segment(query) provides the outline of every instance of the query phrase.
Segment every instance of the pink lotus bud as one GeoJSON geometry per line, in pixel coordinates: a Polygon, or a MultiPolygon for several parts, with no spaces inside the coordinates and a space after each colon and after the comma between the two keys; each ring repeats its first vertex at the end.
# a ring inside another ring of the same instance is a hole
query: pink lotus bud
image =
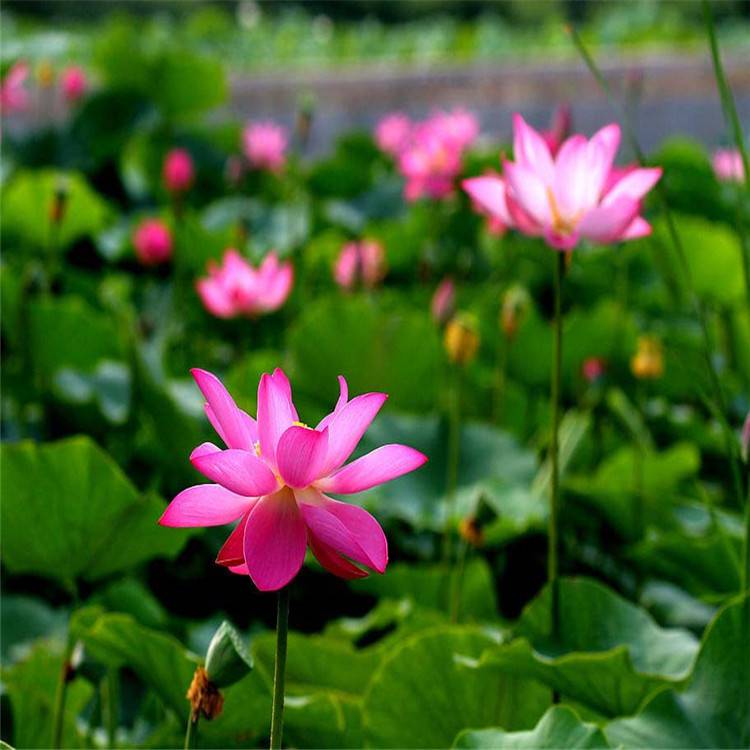
{"type": "Polygon", "coordinates": [[[386,271],[385,251],[379,242],[370,240],[364,240],[360,242],[351,242],[344,245],[334,266],[333,276],[337,284],[347,290],[351,290],[359,281],[366,288],[373,288],[384,278],[386,271]]]}
{"type": "Polygon", "coordinates": [[[586,381],[593,384],[602,378],[606,370],[606,366],[604,360],[599,357],[589,357],[582,362],[581,373],[586,381]]]}
{"type": "Polygon", "coordinates": [[[286,151],[288,144],[288,138],[286,132],[282,127],[271,122],[260,122],[247,125],[243,132],[243,149],[250,166],[256,169],[278,172],[284,167],[286,160],[286,151]]]}
{"type": "Polygon", "coordinates": [[[440,325],[446,323],[453,315],[455,311],[456,300],[455,285],[453,281],[450,277],[446,277],[441,282],[436,289],[433,295],[431,303],[431,311],[433,319],[440,325]]]}
{"type": "Polygon", "coordinates": [[[156,265],[168,261],[171,257],[173,248],[171,232],[166,224],[158,219],[144,219],[137,227],[133,236],[133,243],[138,260],[145,265],[156,265]]]}
{"type": "Polygon", "coordinates": [[[29,96],[26,85],[29,74],[29,65],[24,61],[18,61],[12,65],[0,84],[0,112],[5,115],[26,110],[29,105],[29,96]]]}
{"type": "Polygon", "coordinates": [[[83,97],[87,89],[88,83],[85,71],[80,66],[70,66],[64,69],[60,77],[60,85],[65,99],[70,103],[74,103],[83,97]]]}
{"type": "Polygon", "coordinates": [[[720,181],[741,183],[745,181],[744,169],[741,155],[738,149],[719,149],[714,152],[712,160],[712,165],[716,176],[720,181]]]}
{"type": "Polygon", "coordinates": [[[386,153],[396,157],[406,145],[409,139],[412,128],[412,122],[407,116],[401,113],[391,113],[380,120],[376,126],[375,135],[375,140],[379,148],[386,153]]]}
{"type": "Polygon", "coordinates": [[[564,104],[557,107],[553,115],[550,128],[542,132],[541,134],[553,156],[557,154],[561,145],[570,134],[572,126],[572,118],[571,109],[569,104],[564,104]]]}
{"type": "Polygon", "coordinates": [[[163,166],[163,179],[165,186],[169,192],[176,193],[187,191],[192,186],[194,179],[194,164],[189,152],[181,148],[174,148],[168,152],[165,158],[163,166]]]}

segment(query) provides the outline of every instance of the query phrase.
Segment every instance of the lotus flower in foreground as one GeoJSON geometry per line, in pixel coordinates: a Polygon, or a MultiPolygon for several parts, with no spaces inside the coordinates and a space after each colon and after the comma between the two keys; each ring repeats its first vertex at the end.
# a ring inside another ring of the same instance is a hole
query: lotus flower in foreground
{"type": "Polygon", "coordinates": [[[199,280],[196,285],[198,293],[206,309],[215,316],[222,318],[231,318],[239,316],[254,316],[276,310],[285,302],[292,288],[294,273],[290,262],[280,263],[275,252],[269,252],[257,270],[236,250],[230,249],[225,252],[222,265],[218,265],[212,261],[208,264],[208,276],[199,280]]]}
{"type": "Polygon", "coordinates": [[[247,574],[261,591],[279,590],[294,578],[302,566],[308,546],[324,568],[342,578],[356,578],[368,575],[359,565],[384,573],[388,561],[387,540],[378,522],[365,509],[329,498],[327,493],[348,494],[363,491],[419,468],[427,459],[422,453],[404,445],[385,445],[344,466],[387,397],[384,393],[367,393],[349,400],[346,379],[339,377],[340,395],[334,410],[313,429],[300,422],[292,398],[290,382],[280,368],[260,378],[257,421],[239,408],[218,378],[198,368],[191,372],[206,400],[206,416],[228,448],[223,450],[210,442],[198,446],[189,457],[194,467],[214,483],[189,487],[174,498],[159,521],[162,525],[177,527],[214,526],[239,521],[218,554],[217,562],[233,572],[247,574]]]}
{"type": "Polygon", "coordinates": [[[516,114],[514,118],[514,161],[504,161],[504,177],[478,177],[464,180],[463,187],[475,201],[506,224],[530,236],[542,236],[551,247],[560,250],[571,250],[584,238],[596,243],[606,244],[650,235],[651,227],[640,214],[642,199],[661,177],[661,168],[614,168],[613,163],[620,141],[620,127],[613,123],[599,130],[590,140],[581,135],[575,135],[565,140],[554,158],[543,137],[516,114]]]}

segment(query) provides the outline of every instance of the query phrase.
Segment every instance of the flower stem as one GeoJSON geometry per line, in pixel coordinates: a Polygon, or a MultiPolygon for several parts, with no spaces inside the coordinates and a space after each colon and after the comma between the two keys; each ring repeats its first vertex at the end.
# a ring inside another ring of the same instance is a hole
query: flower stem
{"type": "Polygon", "coordinates": [[[561,366],[562,362],[562,319],[561,304],[563,276],[565,267],[565,255],[561,251],[557,254],[554,278],[554,344],[551,386],[552,431],[550,443],[551,483],[551,491],[548,521],[548,545],[547,576],[551,591],[551,633],[554,638],[558,634],[559,624],[558,551],[559,497],[560,493],[559,462],[559,443],[558,439],[560,415],[561,366]]]}
{"type": "Polygon", "coordinates": [[[193,713],[192,708],[189,712],[184,745],[184,750],[190,750],[194,745],[195,739],[197,735],[197,726],[200,718],[200,714],[197,715],[195,719],[193,719],[193,713]]]}
{"type": "Polygon", "coordinates": [[[450,609],[449,615],[451,624],[458,622],[460,611],[461,597],[464,579],[467,555],[469,545],[466,541],[462,541],[459,547],[457,564],[453,573],[452,579],[450,609]]]}
{"type": "Polygon", "coordinates": [[[277,633],[271,725],[270,746],[271,750],[281,749],[283,728],[284,692],[286,665],[289,603],[289,587],[287,586],[278,592],[277,633]]]}
{"type": "Polygon", "coordinates": [[[452,543],[453,533],[452,524],[455,512],[457,481],[460,456],[460,420],[461,398],[461,374],[460,365],[451,365],[451,376],[447,469],[446,490],[446,513],[443,543],[443,562],[449,566],[452,556],[452,543]]]}
{"type": "Polygon", "coordinates": [[[745,505],[745,529],[743,549],[743,557],[741,573],[741,593],[746,593],[750,592],[750,485],[749,483],[745,505]]]}
{"type": "Polygon", "coordinates": [[[118,673],[117,669],[112,668],[107,671],[105,679],[106,709],[108,748],[115,748],[118,721],[118,673]]]}
{"type": "Polygon", "coordinates": [[[62,747],[65,707],[67,691],[67,687],[70,680],[70,659],[72,651],[72,646],[69,640],[64,651],[63,660],[59,675],[59,679],[56,690],[53,712],[53,729],[52,748],[58,750],[62,747]]]}

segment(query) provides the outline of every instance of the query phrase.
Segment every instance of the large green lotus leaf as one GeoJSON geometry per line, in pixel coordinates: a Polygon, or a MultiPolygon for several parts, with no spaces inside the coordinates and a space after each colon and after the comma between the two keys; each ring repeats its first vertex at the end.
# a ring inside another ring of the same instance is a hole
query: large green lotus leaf
{"type": "Polygon", "coordinates": [[[466,669],[460,662],[461,658],[475,658],[499,639],[498,633],[484,629],[462,626],[444,626],[417,634],[401,642],[388,654],[374,674],[364,697],[363,710],[365,740],[373,747],[449,747],[459,731],[468,727],[501,726],[510,730],[532,728],[549,704],[549,692],[537,683],[489,670],[466,669]]]}
{"type": "MultiPolygon", "coordinates": [[[[536,470],[536,458],[532,452],[520,446],[512,435],[489,425],[471,422],[463,425],[461,429],[454,521],[474,511],[482,498],[518,532],[539,525],[540,503],[524,496],[519,503],[517,492],[528,490],[536,470]]],[[[446,495],[448,447],[448,425],[437,417],[410,417],[385,414],[373,423],[362,442],[362,450],[370,450],[387,443],[402,443],[421,450],[429,459],[428,463],[417,471],[374,489],[360,496],[380,514],[406,520],[417,528],[426,528],[438,531],[444,528],[448,502],[446,495]]]]}
{"type": "MultiPolygon", "coordinates": [[[[680,215],[673,218],[690,272],[691,284],[697,294],[707,300],[724,305],[734,305],[744,298],[744,289],[741,246],[737,234],[727,226],[691,216],[680,215]]],[[[670,240],[665,222],[657,222],[654,227],[654,241],[668,253],[675,272],[687,287],[680,262],[670,240]]]]}
{"type": "Polygon", "coordinates": [[[651,699],[635,717],[615,720],[605,727],[606,734],[612,743],[628,748],[743,748],[750,747],[750,597],[746,594],[726,605],[709,625],[704,636],[689,686],[684,691],[670,690],[661,692],[651,699]]]}
{"type": "Polygon", "coordinates": [[[571,476],[565,480],[566,487],[583,496],[598,507],[613,525],[629,536],[638,534],[635,504],[638,493],[642,493],[647,521],[656,520],[668,513],[671,507],[670,499],[674,499],[681,483],[694,477],[700,466],[700,453],[693,444],[682,442],[660,451],[625,446],[609,454],[599,465],[594,474],[571,476]]]}
{"type": "Polygon", "coordinates": [[[534,729],[528,731],[508,732],[501,729],[466,730],[460,733],[454,743],[454,748],[466,748],[506,750],[516,749],[521,750],[560,750],[570,748],[608,748],[609,744],[602,732],[596,725],[582,721],[573,710],[566,706],[554,706],[549,708],[534,729]]]}
{"type": "Polygon", "coordinates": [[[67,368],[91,374],[101,360],[116,360],[122,358],[123,350],[114,321],[105,314],[93,308],[79,297],[67,296],[62,298],[36,299],[29,306],[29,343],[35,368],[45,379],[52,380],[58,369],[67,368]]]}
{"type": "Polygon", "coordinates": [[[288,334],[295,379],[295,390],[326,403],[334,403],[338,391],[336,377],[341,374],[346,374],[351,395],[372,391],[383,391],[389,394],[391,405],[414,411],[430,410],[437,402],[439,374],[442,364],[442,354],[436,329],[427,312],[379,306],[375,300],[359,296],[347,298],[337,295],[320,299],[307,306],[288,334]]]}
{"type": "MultiPolygon", "coordinates": [[[[448,611],[451,586],[451,578],[442,565],[436,564],[395,563],[390,566],[385,576],[373,576],[351,583],[352,588],[356,591],[362,591],[379,597],[392,599],[407,598],[420,607],[440,611],[448,611]]],[[[497,608],[494,584],[490,568],[484,558],[476,557],[467,561],[464,571],[459,610],[463,617],[480,620],[494,620],[497,616],[497,608]]]]}
{"type": "MultiPolygon", "coordinates": [[[[12,736],[7,737],[15,748],[44,748],[52,746],[54,703],[63,660],[62,642],[39,640],[24,660],[2,670],[4,692],[9,696],[12,713],[12,736]]],[[[63,747],[84,747],[84,739],[75,721],[91,698],[93,690],[90,684],[78,678],[68,685],[63,723],[63,747]]],[[[9,730],[4,727],[3,735],[9,730]]]]}
{"type": "Polygon", "coordinates": [[[181,116],[196,113],[222,104],[226,99],[228,88],[226,76],[222,62],[218,59],[188,52],[184,47],[171,49],[164,54],[156,67],[155,76],[149,80],[148,92],[162,109],[167,116],[181,116]]]}
{"type": "Polygon", "coordinates": [[[163,502],[155,495],[142,495],[131,484],[111,458],[89,438],[82,436],[42,445],[29,442],[3,445],[0,449],[2,464],[2,503],[0,507],[4,564],[13,572],[37,574],[53,578],[71,586],[76,579],[94,580],[126,570],[155,556],[175,556],[188,538],[186,531],[162,529],[156,523],[164,508],[163,502]]]}
{"type": "Polygon", "coordinates": [[[692,596],[679,586],[661,580],[651,580],[644,584],[640,598],[641,605],[647,608],[661,624],[671,627],[683,627],[696,631],[701,631],[709,622],[715,614],[715,608],[692,596]]]}
{"type": "Polygon", "coordinates": [[[74,172],[61,172],[49,169],[36,171],[19,171],[3,190],[3,233],[13,234],[40,255],[51,251],[53,239],[50,211],[54,201],[56,191],[63,185],[67,195],[65,212],[54,236],[54,242],[59,249],[65,248],[80,238],[94,236],[104,228],[111,215],[111,208],[89,185],[83,176],[74,172]]]}
{"type": "Polygon", "coordinates": [[[505,673],[537,679],[567,697],[605,716],[633,713],[647,696],[661,687],[680,683],[689,675],[697,649],[696,639],[686,630],[660,628],[644,610],[628,602],[601,584],[585,579],[561,579],[560,584],[560,635],[555,641],[550,640],[550,591],[548,587],[525,609],[517,630],[523,638],[489,649],[482,657],[478,667],[493,665],[505,673]]]}
{"type": "Polygon", "coordinates": [[[728,595],[740,589],[740,566],[742,539],[739,530],[721,521],[701,534],[691,534],[677,530],[671,531],[655,530],[633,550],[633,555],[636,561],[653,575],[658,575],[678,583],[681,587],[698,596],[715,598],[720,595],[728,595]]]}

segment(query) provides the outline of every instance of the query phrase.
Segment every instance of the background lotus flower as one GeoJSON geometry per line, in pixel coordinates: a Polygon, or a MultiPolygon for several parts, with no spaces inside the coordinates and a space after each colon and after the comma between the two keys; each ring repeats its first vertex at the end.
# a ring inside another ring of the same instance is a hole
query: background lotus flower
{"type": "Polygon", "coordinates": [[[24,61],[18,61],[12,65],[0,84],[0,109],[4,115],[23,111],[27,109],[29,105],[29,95],[26,88],[26,84],[29,74],[29,65],[24,61]]]}
{"type": "Polygon", "coordinates": [[[277,172],[282,169],[286,161],[286,151],[288,144],[288,137],[283,127],[271,122],[260,122],[247,125],[243,132],[243,147],[245,155],[249,163],[253,168],[277,172]]]}
{"type": "Polygon", "coordinates": [[[454,313],[456,300],[455,285],[451,277],[447,277],[440,282],[433,295],[431,303],[431,313],[434,320],[441,325],[448,321],[454,313]]]}
{"type": "Polygon", "coordinates": [[[606,365],[603,359],[599,357],[588,357],[583,361],[581,368],[581,372],[585,380],[590,383],[595,383],[606,373],[606,365]]]}
{"type": "Polygon", "coordinates": [[[543,237],[551,247],[561,250],[573,249],[582,238],[598,243],[611,243],[648,235],[652,228],[640,215],[642,198],[658,181],[663,171],[659,168],[630,168],[624,171],[612,167],[620,140],[620,127],[614,123],[604,127],[589,140],[581,135],[574,135],[563,143],[555,158],[542,137],[517,114],[514,118],[514,162],[505,161],[503,178],[482,177],[464,181],[464,189],[486,209],[503,220],[510,218],[513,226],[525,234],[543,237]]]}
{"type": "Polygon", "coordinates": [[[335,263],[333,273],[335,282],[344,289],[350,290],[360,281],[365,288],[373,288],[384,278],[386,270],[385,253],[382,245],[378,242],[371,240],[364,240],[359,242],[351,242],[344,245],[335,263]]]}
{"type": "Polygon", "coordinates": [[[173,249],[172,237],[169,227],[162,221],[158,219],[144,219],[137,227],[133,236],[133,243],[138,260],[145,265],[156,265],[168,261],[171,257],[173,249]]]}
{"type": "Polygon", "coordinates": [[[553,115],[550,128],[541,132],[542,137],[547,145],[553,157],[556,155],[560,147],[571,131],[572,123],[572,115],[570,105],[564,104],[557,107],[553,115]]]}
{"type": "Polygon", "coordinates": [[[714,152],[712,160],[712,165],[716,176],[720,181],[741,183],[745,181],[744,169],[741,155],[738,149],[719,149],[714,152]]]}
{"type": "Polygon", "coordinates": [[[227,447],[224,451],[210,442],[197,447],[189,457],[194,467],[214,483],[192,486],[177,495],[160,518],[161,525],[181,527],[222,525],[240,520],[218,554],[217,562],[237,573],[246,573],[261,591],[279,590],[291,581],[301,569],[308,545],[322,566],[341,578],[356,578],[368,575],[359,565],[384,573],[388,560],[387,540],[378,522],[365,509],[329,498],[327,493],[346,494],[361,492],[419,468],[427,459],[422,453],[404,445],[385,445],[346,465],[348,459],[388,396],[381,393],[368,393],[349,400],[346,379],[339,377],[340,395],[334,410],[313,429],[300,422],[292,397],[290,382],[280,369],[260,377],[257,421],[238,408],[218,377],[199,369],[191,371],[206,400],[206,415],[227,447]]]}
{"type": "Polygon", "coordinates": [[[208,276],[197,281],[197,290],[206,309],[215,316],[222,318],[231,318],[239,316],[254,316],[276,310],[285,302],[292,288],[294,273],[290,262],[280,263],[277,254],[273,251],[266,256],[257,270],[236,249],[228,249],[224,255],[222,265],[218,266],[211,261],[208,266],[208,276]]]}
{"type": "Polygon", "coordinates": [[[375,130],[375,140],[379,148],[386,153],[396,157],[408,142],[410,137],[413,125],[410,119],[402,113],[392,113],[382,118],[378,123],[375,130]]]}
{"type": "Polygon", "coordinates": [[[88,81],[86,73],[82,67],[73,65],[64,69],[60,77],[60,85],[64,98],[70,103],[74,103],[83,97],[86,92],[88,85],[88,81]]]}
{"type": "Polygon", "coordinates": [[[180,148],[176,148],[169,151],[166,156],[164,161],[162,173],[164,183],[168,191],[175,193],[183,192],[189,189],[193,183],[194,179],[194,166],[192,158],[190,154],[187,150],[180,148]]]}

